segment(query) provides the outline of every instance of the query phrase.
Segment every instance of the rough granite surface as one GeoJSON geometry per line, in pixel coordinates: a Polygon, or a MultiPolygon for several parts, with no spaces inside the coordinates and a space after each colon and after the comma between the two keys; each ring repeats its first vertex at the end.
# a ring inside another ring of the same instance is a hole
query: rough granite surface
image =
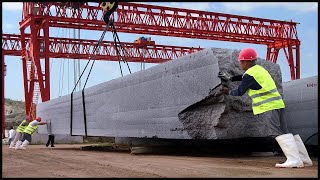
{"type": "MultiPolygon", "coordinates": [[[[224,95],[219,92],[223,85],[220,84],[211,90],[207,97],[206,97],[199,102],[193,104],[181,112],[179,114],[179,119],[182,123],[190,136],[195,139],[229,139],[247,137],[256,137],[277,136],[279,134],[270,128],[268,119],[264,115],[254,116],[252,112],[251,99],[246,93],[242,96],[234,96],[224,95]]],[[[242,75],[244,73],[240,68],[237,58],[240,51],[224,49],[211,49],[218,61],[219,71],[227,73],[230,76],[242,75]]],[[[273,63],[259,58],[257,64],[261,65],[270,73],[274,80],[280,94],[283,95],[281,71],[279,65],[273,63]]],[[[223,84],[231,89],[236,89],[242,82],[223,82],[223,84]]]]}

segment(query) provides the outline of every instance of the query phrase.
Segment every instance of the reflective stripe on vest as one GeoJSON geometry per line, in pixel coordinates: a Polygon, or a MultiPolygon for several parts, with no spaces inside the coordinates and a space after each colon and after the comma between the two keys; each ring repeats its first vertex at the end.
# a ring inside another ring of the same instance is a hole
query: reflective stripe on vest
{"type": "Polygon", "coordinates": [[[18,126],[16,131],[22,133],[28,125],[21,125],[28,121],[24,120],[23,120],[21,124],[18,126]]]}
{"type": "Polygon", "coordinates": [[[38,125],[34,126],[31,126],[32,122],[36,121],[38,120],[35,120],[30,123],[29,124],[25,129],[25,130],[22,132],[27,133],[31,135],[35,132],[38,127],[38,125]]]}
{"type": "Polygon", "coordinates": [[[285,106],[281,96],[277,89],[276,85],[268,71],[266,70],[262,67],[258,65],[254,65],[254,66],[248,69],[244,74],[247,74],[253,77],[259,84],[262,88],[259,90],[248,89],[248,94],[252,100],[252,105],[253,113],[254,115],[263,113],[271,110],[284,108],[285,106]]]}

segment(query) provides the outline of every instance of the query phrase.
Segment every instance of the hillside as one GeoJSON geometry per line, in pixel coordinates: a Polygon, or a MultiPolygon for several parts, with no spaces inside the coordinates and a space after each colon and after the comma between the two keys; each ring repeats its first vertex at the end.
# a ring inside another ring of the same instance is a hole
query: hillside
{"type": "Polygon", "coordinates": [[[5,125],[6,129],[9,129],[11,125],[12,126],[18,126],[25,118],[25,103],[22,101],[17,101],[9,99],[5,99],[5,125]]]}

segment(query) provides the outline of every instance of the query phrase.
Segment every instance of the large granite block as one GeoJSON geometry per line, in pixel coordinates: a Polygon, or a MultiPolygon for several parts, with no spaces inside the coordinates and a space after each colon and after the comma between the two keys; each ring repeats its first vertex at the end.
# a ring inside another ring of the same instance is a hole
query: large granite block
{"type": "Polygon", "coordinates": [[[308,145],[318,145],[318,84],[318,76],[313,76],[311,77],[305,78],[288,82],[283,83],[284,96],[284,100],[286,107],[284,111],[284,117],[287,123],[288,128],[289,132],[295,134],[299,134],[303,141],[308,145]]]}
{"type": "MultiPolygon", "coordinates": [[[[246,137],[264,137],[277,134],[269,128],[267,119],[260,115],[259,119],[252,114],[250,98],[246,95],[242,97],[233,97],[220,94],[221,80],[216,76],[220,70],[232,75],[239,75],[243,73],[240,69],[237,57],[240,51],[226,49],[210,48],[144,70],[85,89],[85,94],[87,129],[88,136],[136,137],[153,137],[175,139],[228,139],[246,137]]],[[[51,120],[53,134],[70,134],[70,114],[71,96],[67,95],[38,105],[37,114],[45,120],[51,120]]],[[[72,135],[85,135],[83,109],[81,92],[75,92],[73,96],[73,104],[72,135]]],[[[259,59],[258,63],[265,67],[274,78],[280,93],[282,93],[281,76],[279,65],[259,59]]],[[[240,82],[234,82],[225,84],[233,89],[238,86],[240,82]]],[[[46,133],[46,129],[40,126],[39,133],[46,133]]]]}

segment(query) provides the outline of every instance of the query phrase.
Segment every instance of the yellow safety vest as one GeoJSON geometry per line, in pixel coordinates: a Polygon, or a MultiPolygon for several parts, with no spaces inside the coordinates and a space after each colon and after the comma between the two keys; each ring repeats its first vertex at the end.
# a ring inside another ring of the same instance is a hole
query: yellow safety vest
{"type": "Polygon", "coordinates": [[[38,125],[34,126],[31,126],[32,122],[36,121],[38,120],[33,120],[35,121],[30,122],[28,126],[27,126],[23,132],[26,133],[30,134],[31,135],[35,132],[38,127],[38,125]]]}
{"type": "Polygon", "coordinates": [[[29,124],[25,125],[21,125],[28,121],[24,120],[23,120],[21,124],[18,126],[16,131],[22,133],[28,125],[29,124]]]}
{"type": "Polygon", "coordinates": [[[284,108],[285,106],[281,96],[277,89],[276,85],[268,71],[259,65],[255,65],[249,69],[243,74],[247,74],[251,76],[259,83],[262,88],[258,90],[254,90],[250,89],[248,90],[248,94],[252,100],[252,104],[253,114],[255,115],[263,113],[271,110],[284,108]]]}

